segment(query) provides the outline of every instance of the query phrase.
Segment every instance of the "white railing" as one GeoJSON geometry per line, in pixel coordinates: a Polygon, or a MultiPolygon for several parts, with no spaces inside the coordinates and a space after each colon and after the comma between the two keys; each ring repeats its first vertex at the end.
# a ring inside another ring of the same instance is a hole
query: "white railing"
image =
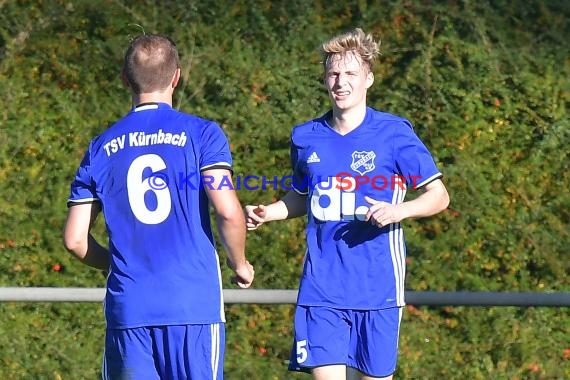
{"type": "MultiPolygon", "coordinates": [[[[414,291],[406,291],[406,302],[411,305],[424,306],[531,306],[554,307],[570,307],[570,292],[474,292],[460,291],[456,292],[414,291]]],[[[45,287],[0,287],[0,302],[102,302],[105,292],[105,288],[67,288],[45,287]]],[[[226,304],[296,304],[297,290],[276,289],[224,289],[224,299],[226,304]]]]}

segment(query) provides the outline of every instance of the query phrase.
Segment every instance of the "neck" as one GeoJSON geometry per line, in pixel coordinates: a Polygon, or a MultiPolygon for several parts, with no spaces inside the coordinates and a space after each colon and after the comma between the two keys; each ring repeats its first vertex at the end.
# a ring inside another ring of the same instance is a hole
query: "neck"
{"type": "Polygon", "coordinates": [[[343,110],[333,108],[333,113],[330,120],[329,119],[329,123],[333,129],[342,135],[344,135],[352,131],[358,127],[363,121],[366,115],[366,106],[357,109],[343,110]]]}
{"type": "Polygon", "coordinates": [[[152,93],[148,93],[136,94],[132,96],[132,100],[133,106],[136,106],[143,103],[164,103],[168,104],[172,107],[172,93],[164,92],[165,93],[159,92],[154,92],[152,93]]]}

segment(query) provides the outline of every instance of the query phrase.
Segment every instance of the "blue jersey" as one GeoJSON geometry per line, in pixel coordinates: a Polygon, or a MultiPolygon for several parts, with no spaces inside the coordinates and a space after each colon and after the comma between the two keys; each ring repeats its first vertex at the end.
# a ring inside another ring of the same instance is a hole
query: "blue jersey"
{"type": "Polygon", "coordinates": [[[419,188],[442,176],[428,150],[415,134],[411,124],[403,118],[367,108],[366,115],[361,125],[346,135],[339,134],[328,125],[326,121],[330,114],[295,127],[292,132],[291,143],[291,158],[295,180],[293,186],[298,193],[307,195],[308,222],[306,231],[307,249],[299,291],[298,304],[306,306],[325,306],[339,308],[367,310],[404,306],[405,248],[404,236],[401,225],[397,223],[380,228],[364,220],[369,204],[364,200],[364,196],[394,204],[403,202],[408,188],[419,188]]]}
{"type": "Polygon", "coordinates": [[[154,325],[205,324],[225,322],[224,316],[220,268],[210,223],[208,198],[200,183],[200,173],[207,169],[220,168],[231,169],[232,160],[227,140],[222,130],[216,123],[180,112],[163,103],[149,103],[137,107],[99,136],[92,140],[71,186],[70,204],[97,201],[101,203],[108,232],[111,263],[105,300],[105,312],[108,328],[131,328],[154,325]]]}

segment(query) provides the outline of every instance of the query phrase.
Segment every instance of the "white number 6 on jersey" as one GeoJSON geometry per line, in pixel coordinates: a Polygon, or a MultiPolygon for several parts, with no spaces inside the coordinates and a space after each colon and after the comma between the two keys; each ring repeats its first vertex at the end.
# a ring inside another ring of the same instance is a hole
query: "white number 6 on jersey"
{"type": "Polygon", "coordinates": [[[143,179],[142,177],[145,169],[150,168],[153,172],[157,172],[166,168],[166,164],[162,158],[155,154],[148,154],[137,157],[131,164],[127,174],[127,181],[128,197],[131,208],[136,218],[141,222],[147,224],[158,224],[165,220],[168,216],[171,210],[171,198],[169,189],[166,182],[163,181],[165,186],[154,186],[149,182],[156,179],[152,177],[143,179]],[[150,210],[145,203],[145,195],[148,191],[152,191],[155,195],[157,204],[155,210],[150,210]]]}

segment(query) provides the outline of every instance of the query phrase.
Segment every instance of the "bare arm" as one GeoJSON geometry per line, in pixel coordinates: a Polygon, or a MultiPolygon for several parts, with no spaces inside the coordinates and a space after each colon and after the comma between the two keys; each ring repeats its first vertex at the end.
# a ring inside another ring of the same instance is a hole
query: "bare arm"
{"type": "Polygon", "coordinates": [[[101,209],[99,203],[94,202],[92,203],[76,204],[69,208],[66,222],[63,233],[63,239],[65,248],[82,262],[87,265],[105,271],[109,270],[110,263],[110,257],[108,249],[100,245],[90,233],[90,231],[101,209]]]}
{"type": "Polygon", "coordinates": [[[423,193],[413,200],[403,203],[401,206],[404,217],[402,218],[420,218],[434,215],[444,210],[448,207],[450,200],[447,190],[443,183],[439,178],[426,185],[423,189],[423,193]]]}
{"type": "Polygon", "coordinates": [[[248,205],[245,209],[247,226],[248,230],[255,230],[262,224],[266,222],[280,220],[289,219],[301,216],[307,214],[306,199],[306,195],[302,195],[292,190],[291,190],[280,200],[269,205],[248,205]]]}
{"type": "Polygon", "coordinates": [[[381,227],[391,223],[396,223],[408,218],[418,218],[427,217],[438,213],[444,210],[448,207],[450,200],[446,187],[439,178],[426,185],[423,189],[423,193],[415,199],[398,204],[391,204],[384,202],[377,201],[368,197],[365,198],[371,205],[368,213],[366,219],[381,227]]]}
{"type": "Polygon", "coordinates": [[[219,232],[221,241],[227,253],[229,264],[236,274],[235,280],[239,286],[245,288],[250,286],[253,280],[254,274],[253,268],[246,259],[245,252],[246,230],[245,221],[241,205],[234,189],[226,185],[220,187],[220,182],[225,178],[231,178],[231,174],[229,170],[225,169],[213,169],[204,171],[202,175],[210,179],[209,183],[204,185],[207,194],[213,206],[215,214],[217,227],[219,232]]]}

